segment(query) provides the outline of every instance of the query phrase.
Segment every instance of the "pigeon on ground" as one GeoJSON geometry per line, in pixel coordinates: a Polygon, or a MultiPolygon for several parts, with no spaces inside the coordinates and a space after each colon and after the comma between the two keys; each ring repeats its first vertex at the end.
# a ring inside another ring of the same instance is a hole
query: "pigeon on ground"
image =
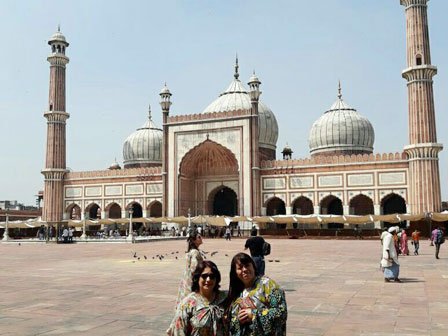
{"type": "Polygon", "coordinates": [[[18,246],[21,246],[21,243],[18,243],[18,246]]]}
{"type": "Polygon", "coordinates": [[[136,258],[139,260],[140,260],[140,257],[136,258]]]}
{"type": "Polygon", "coordinates": [[[177,260],[178,258],[176,255],[175,259],[177,260]]]}
{"type": "Polygon", "coordinates": [[[154,256],[151,258],[154,259],[154,256]]]}
{"type": "Polygon", "coordinates": [[[217,251],[215,251],[211,253],[211,256],[213,256],[219,252],[217,251]]]}
{"type": "Polygon", "coordinates": [[[137,253],[135,251],[133,257],[136,258],[137,257],[137,253]]]}
{"type": "Polygon", "coordinates": [[[147,258],[145,254],[144,257],[145,261],[147,258]]]}
{"type": "Polygon", "coordinates": [[[225,254],[226,257],[228,257],[228,254],[225,254]]]}

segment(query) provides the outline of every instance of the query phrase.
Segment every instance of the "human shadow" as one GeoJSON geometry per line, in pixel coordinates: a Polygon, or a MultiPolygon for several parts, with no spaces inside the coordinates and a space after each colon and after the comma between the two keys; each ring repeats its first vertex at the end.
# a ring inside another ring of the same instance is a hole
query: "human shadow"
{"type": "Polygon", "coordinates": [[[412,283],[425,282],[425,281],[420,279],[414,278],[400,278],[401,282],[404,283],[412,283]]]}

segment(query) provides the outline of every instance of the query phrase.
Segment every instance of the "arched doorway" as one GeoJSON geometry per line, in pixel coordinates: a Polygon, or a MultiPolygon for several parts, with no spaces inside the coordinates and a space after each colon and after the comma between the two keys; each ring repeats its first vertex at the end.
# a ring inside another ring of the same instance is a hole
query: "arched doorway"
{"type": "Polygon", "coordinates": [[[225,186],[218,189],[218,190],[210,195],[210,203],[212,208],[210,212],[213,215],[223,216],[221,215],[229,216],[235,216],[237,212],[237,196],[235,192],[231,189],[225,186]]]}
{"type": "MultiPolygon", "coordinates": [[[[407,209],[406,208],[406,203],[404,199],[400,196],[394,193],[392,193],[383,198],[381,202],[381,214],[385,215],[398,213],[398,214],[402,213],[406,213],[407,209]]],[[[404,228],[406,228],[406,221],[403,221],[399,223],[399,227],[404,228]]],[[[388,227],[395,224],[387,222],[383,222],[384,226],[388,227]]]]}
{"type": "MultiPolygon", "coordinates": [[[[133,213],[132,218],[142,218],[143,216],[142,206],[139,203],[135,202],[131,202],[127,207],[128,212],[127,215],[129,219],[130,215],[129,209],[130,210],[132,207],[133,213]]],[[[143,223],[139,222],[133,222],[133,230],[137,231],[140,234],[143,227],[143,223]]]]}
{"type": "Polygon", "coordinates": [[[71,204],[67,209],[67,217],[72,220],[80,220],[81,218],[81,208],[76,204],[71,204]]]}
{"type": "MultiPolygon", "coordinates": [[[[221,185],[224,177],[227,182],[239,185],[239,173],[238,162],[235,156],[230,150],[219,144],[210,140],[206,140],[189,151],[183,158],[180,165],[178,180],[179,190],[177,201],[177,214],[187,216],[189,208],[192,215],[207,214],[213,213],[213,207],[210,203],[210,199],[206,193],[210,193],[206,186],[217,182],[221,185]]],[[[235,216],[239,213],[237,206],[235,209],[235,216]]]]}
{"type": "Polygon", "coordinates": [[[367,196],[360,194],[359,194],[350,201],[350,214],[353,215],[357,215],[361,216],[366,215],[372,215],[374,214],[374,210],[373,201],[367,196]]]}
{"type": "Polygon", "coordinates": [[[162,203],[158,201],[153,201],[155,202],[151,203],[148,209],[149,211],[149,216],[152,217],[161,217],[162,215],[162,203]]]}
{"type": "Polygon", "coordinates": [[[112,219],[116,219],[121,218],[121,207],[116,203],[112,203],[109,207],[108,213],[108,217],[112,219]]]}
{"type": "Polygon", "coordinates": [[[309,198],[302,196],[294,200],[292,212],[293,214],[304,215],[309,215],[314,213],[313,203],[312,202],[309,198]]]}
{"type": "MultiPolygon", "coordinates": [[[[343,208],[342,201],[338,198],[332,195],[329,195],[322,200],[320,206],[320,213],[322,214],[343,215],[343,208]]],[[[327,228],[343,228],[344,226],[343,224],[337,223],[329,223],[327,228]]]]}
{"type": "MultiPolygon", "coordinates": [[[[284,215],[286,214],[286,209],[284,201],[277,197],[272,197],[274,198],[270,199],[266,205],[266,212],[267,216],[284,215]]],[[[286,228],[286,224],[282,224],[280,223],[275,226],[278,228],[286,228]]],[[[270,227],[269,223],[268,225],[268,229],[270,227]]]]}
{"type": "Polygon", "coordinates": [[[101,217],[101,209],[98,204],[94,203],[92,203],[87,207],[86,211],[88,219],[95,220],[100,219],[101,217]]]}

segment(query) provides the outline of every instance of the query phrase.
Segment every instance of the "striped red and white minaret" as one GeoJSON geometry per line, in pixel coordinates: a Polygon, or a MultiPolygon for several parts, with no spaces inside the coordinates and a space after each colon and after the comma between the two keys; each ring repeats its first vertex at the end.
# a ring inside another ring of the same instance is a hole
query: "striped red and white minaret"
{"type": "Polygon", "coordinates": [[[43,114],[47,121],[47,132],[46,155],[45,169],[41,170],[44,177],[44,206],[42,216],[43,220],[49,223],[57,223],[62,221],[64,209],[63,198],[63,182],[64,176],[68,171],[66,168],[66,120],[70,117],[66,110],[66,80],[65,75],[66,65],[70,60],[65,54],[66,49],[69,45],[58,26],[58,31],[52,36],[48,43],[51,49],[51,52],[47,59],[50,64],[50,74],[49,97],[48,110],[43,114]]]}
{"type": "Polygon", "coordinates": [[[435,113],[433,91],[433,77],[437,72],[437,68],[431,64],[427,11],[427,0],[400,0],[400,4],[406,7],[407,55],[407,64],[408,68],[403,71],[402,75],[408,82],[409,126],[409,145],[404,148],[409,158],[410,185],[409,205],[412,213],[435,212],[441,211],[441,199],[439,165],[438,153],[443,149],[442,145],[437,143],[435,113]]]}

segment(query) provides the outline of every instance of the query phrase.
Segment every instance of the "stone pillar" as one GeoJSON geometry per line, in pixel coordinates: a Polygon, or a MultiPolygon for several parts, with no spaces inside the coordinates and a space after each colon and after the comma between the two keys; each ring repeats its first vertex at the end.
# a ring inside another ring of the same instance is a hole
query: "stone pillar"
{"type": "Polygon", "coordinates": [[[160,92],[161,99],[160,104],[162,109],[163,117],[163,128],[162,151],[162,182],[163,186],[162,188],[163,192],[162,197],[162,216],[168,216],[168,160],[169,162],[168,154],[169,156],[168,149],[169,144],[168,137],[168,131],[169,129],[168,124],[168,120],[169,112],[171,104],[170,98],[172,94],[171,94],[165,83],[165,85],[160,92]]]}
{"type": "Polygon", "coordinates": [[[315,206],[313,207],[314,209],[314,214],[318,215],[319,213],[320,215],[320,206],[315,206]]]}
{"type": "Polygon", "coordinates": [[[437,144],[435,113],[433,91],[433,77],[437,72],[437,67],[431,65],[431,61],[427,12],[427,0],[400,0],[400,4],[406,7],[407,57],[407,64],[408,68],[403,71],[402,76],[407,80],[409,108],[409,145],[404,147],[409,159],[410,187],[409,198],[410,212],[416,214],[426,212],[441,212],[441,199],[439,165],[438,153],[443,149],[442,144],[437,144]]]}
{"type": "Polygon", "coordinates": [[[286,215],[292,215],[292,209],[294,208],[290,207],[285,207],[286,213],[286,215]]]}
{"type": "Polygon", "coordinates": [[[70,117],[66,110],[66,81],[65,74],[66,66],[69,62],[69,58],[65,54],[65,50],[69,45],[58,27],[58,31],[51,38],[48,43],[51,48],[51,54],[46,58],[50,64],[50,74],[49,97],[48,110],[43,114],[47,121],[47,130],[46,153],[45,168],[41,171],[44,176],[44,205],[42,213],[43,220],[50,224],[59,224],[63,219],[64,208],[63,199],[63,186],[64,176],[68,171],[66,168],[66,120],[70,117]]]}

